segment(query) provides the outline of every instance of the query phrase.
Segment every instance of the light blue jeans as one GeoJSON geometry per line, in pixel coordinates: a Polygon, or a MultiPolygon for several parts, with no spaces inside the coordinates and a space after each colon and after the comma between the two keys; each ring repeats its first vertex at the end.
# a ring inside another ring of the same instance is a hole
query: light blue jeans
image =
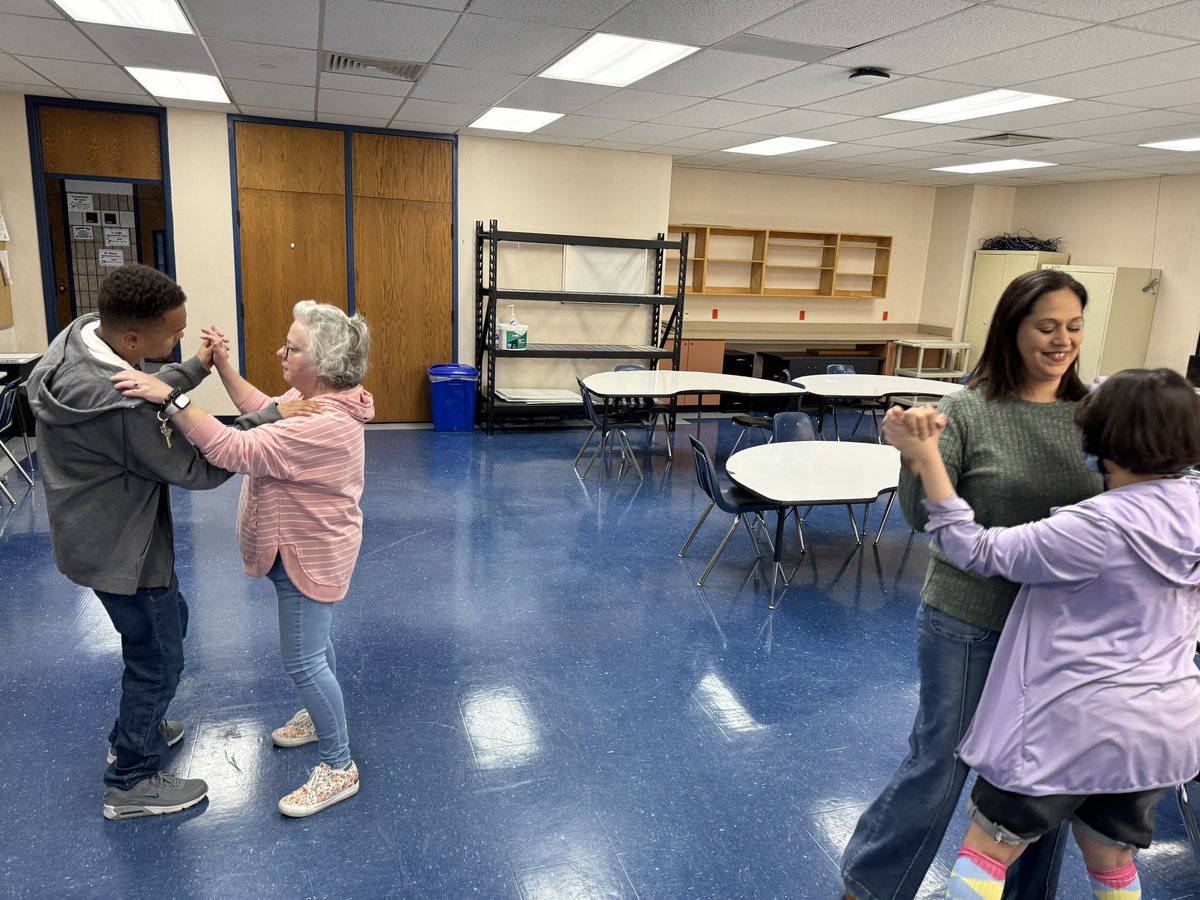
{"type": "Polygon", "coordinates": [[[281,560],[278,556],[267,576],[274,584],[278,600],[278,615],[281,655],[285,670],[292,680],[316,728],[320,761],[333,768],[345,767],[351,760],[348,732],[341,689],[336,677],[336,658],[331,636],[333,603],[312,600],[299,591],[286,574],[281,560]]]}
{"type": "MultiPolygon", "coordinates": [[[[923,603],[917,614],[917,654],[920,676],[919,706],[909,740],[910,752],[881,794],[861,816],[842,858],[842,873],[846,886],[858,900],[909,900],[914,897],[935,857],[960,798],[969,769],[954,753],[974,714],[990,668],[1000,633],[968,624],[923,603]]],[[[1010,868],[1003,897],[1036,900],[1055,896],[1066,830],[1061,827],[1032,844],[1010,868]]]]}

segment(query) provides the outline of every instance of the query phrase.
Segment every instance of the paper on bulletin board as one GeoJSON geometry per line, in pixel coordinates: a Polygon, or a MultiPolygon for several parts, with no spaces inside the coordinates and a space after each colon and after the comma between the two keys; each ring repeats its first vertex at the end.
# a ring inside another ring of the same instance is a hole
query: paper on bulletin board
{"type": "Polygon", "coordinates": [[[0,242],[6,242],[11,239],[7,230],[2,210],[0,210],[0,242]]]}
{"type": "Polygon", "coordinates": [[[92,226],[88,225],[77,225],[72,227],[72,240],[79,241],[92,241],[94,238],[92,226]]]}
{"type": "Polygon", "coordinates": [[[67,207],[68,211],[94,211],[92,194],[83,193],[73,193],[67,192],[67,207]]]}
{"type": "Polygon", "coordinates": [[[98,252],[98,262],[101,267],[120,267],[125,264],[124,251],[117,249],[100,249],[98,252]]]}
{"type": "Polygon", "coordinates": [[[128,228],[112,228],[106,227],[104,230],[104,242],[106,247],[121,247],[130,246],[130,234],[128,228]]]}
{"type": "Polygon", "coordinates": [[[8,252],[7,250],[0,250],[0,275],[2,275],[4,284],[11,285],[12,281],[8,252]]]}

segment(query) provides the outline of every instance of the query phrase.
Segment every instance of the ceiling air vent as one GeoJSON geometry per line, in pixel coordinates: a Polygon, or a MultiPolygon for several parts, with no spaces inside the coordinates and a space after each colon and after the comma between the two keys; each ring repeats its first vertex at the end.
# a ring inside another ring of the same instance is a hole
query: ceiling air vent
{"type": "Polygon", "coordinates": [[[1002,133],[961,140],[959,142],[1007,147],[1014,147],[1050,141],[1054,138],[1033,135],[1014,133],[1002,133]]]}
{"type": "Polygon", "coordinates": [[[325,55],[323,71],[332,73],[383,78],[408,82],[415,82],[424,70],[426,64],[352,56],[330,52],[325,55]]]}

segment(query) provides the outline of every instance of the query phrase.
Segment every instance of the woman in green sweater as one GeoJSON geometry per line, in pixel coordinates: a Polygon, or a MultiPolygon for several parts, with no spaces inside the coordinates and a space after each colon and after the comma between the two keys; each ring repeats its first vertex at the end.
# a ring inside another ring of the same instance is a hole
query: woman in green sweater
{"type": "MultiPolygon", "coordinates": [[[[1015,278],[999,299],[980,360],[966,390],[945,398],[938,407],[949,419],[938,445],[956,491],[975,509],[978,522],[985,527],[1016,525],[1045,518],[1053,507],[1074,504],[1099,492],[1102,480],[1085,466],[1074,418],[1076,404],[1087,392],[1076,372],[1087,294],[1082,284],[1060,270],[1031,271],[1015,278]]],[[[885,789],[860,818],[841,861],[847,895],[862,900],[901,900],[915,896],[938,850],[969,771],[954,753],[976,709],[999,637],[1020,586],[1002,579],[978,577],[955,567],[931,541],[929,565],[917,618],[917,655],[921,681],[917,715],[909,739],[910,751],[885,789]]],[[[1048,835],[1028,850],[1010,871],[1005,897],[1040,898],[1055,894],[1062,836],[1048,835]]],[[[904,469],[898,490],[905,515],[914,530],[923,528],[926,519],[920,482],[904,469]]]]}

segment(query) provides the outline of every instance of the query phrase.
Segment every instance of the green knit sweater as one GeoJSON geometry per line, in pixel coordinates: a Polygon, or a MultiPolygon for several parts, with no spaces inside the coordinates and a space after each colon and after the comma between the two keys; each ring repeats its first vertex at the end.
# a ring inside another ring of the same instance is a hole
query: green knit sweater
{"type": "MultiPolygon", "coordinates": [[[[1102,487],[1102,479],[1083,465],[1080,435],[1073,422],[1077,403],[1064,401],[1041,403],[1009,399],[988,400],[982,389],[969,389],[945,397],[938,407],[949,419],[938,446],[958,494],[974,508],[977,522],[986,527],[1018,525],[1047,517],[1052,507],[1071,505],[1096,494],[1102,487]]],[[[990,630],[1002,629],[1020,586],[999,577],[985,578],[965,572],[950,563],[934,540],[922,598],[928,604],[960,620],[990,630]]],[[[921,503],[925,496],[919,480],[902,468],[898,493],[905,516],[914,529],[923,529],[928,517],[921,503]]]]}

